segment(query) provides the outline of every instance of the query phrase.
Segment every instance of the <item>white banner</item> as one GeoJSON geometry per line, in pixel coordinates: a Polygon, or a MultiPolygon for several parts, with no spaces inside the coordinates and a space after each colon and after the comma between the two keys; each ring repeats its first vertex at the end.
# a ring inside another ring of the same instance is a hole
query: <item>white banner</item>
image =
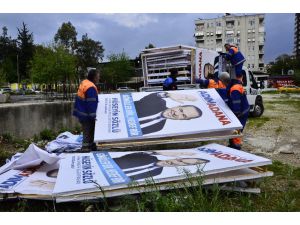
{"type": "Polygon", "coordinates": [[[194,78],[201,79],[207,79],[209,75],[209,74],[213,74],[215,73],[215,69],[218,65],[219,55],[216,51],[214,51],[206,49],[197,48],[196,51],[195,64],[196,62],[196,77],[194,78]]]}
{"type": "Polygon", "coordinates": [[[270,164],[271,160],[216,144],[210,144],[205,146],[192,149],[171,150],[149,151],[125,152],[97,152],[77,154],[68,154],[62,159],[57,180],[54,191],[54,195],[59,195],[79,193],[86,193],[100,190],[99,187],[103,190],[111,190],[128,187],[133,182],[139,185],[144,184],[148,180],[153,180],[158,183],[162,182],[177,181],[186,178],[187,172],[192,175],[196,176],[214,174],[239,169],[270,164]]]}
{"type": "Polygon", "coordinates": [[[133,140],[149,138],[154,138],[185,135],[217,131],[240,129],[242,126],[239,121],[214,89],[198,89],[196,90],[185,90],[165,92],[145,92],[127,93],[99,95],[99,102],[97,112],[97,118],[94,138],[95,142],[104,142],[133,140]]]}

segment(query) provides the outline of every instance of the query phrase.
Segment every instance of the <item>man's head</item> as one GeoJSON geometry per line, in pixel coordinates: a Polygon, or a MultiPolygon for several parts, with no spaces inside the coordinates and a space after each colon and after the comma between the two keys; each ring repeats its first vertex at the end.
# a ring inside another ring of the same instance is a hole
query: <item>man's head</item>
{"type": "Polygon", "coordinates": [[[164,167],[169,167],[186,166],[197,165],[209,162],[208,160],[196,158],[178,158],[174,159],[164,160],[159,160],[156,164],[157,166],[164,167]]]}
{"type": "Polygon", "coordinates": [[[204,77],[207,79],[213,78],[212,77],[214,74],[214,66],[209,63],[206,63],[204,66],[204,70],[203,74],[204,72],[204,77]]]}
{"type": "Polygon", "coordinates": [[[227,52],[228,50],[229,52],[229,50],[231,46],[232,45],[228,43],[227,42],[224,46],[227,52]]]}
{"type": "Polygon", "coordinates": [[[227,86],[229,84],[230,80],[230,76],[228,72],[223,72],[218,76],[219,80],[221,80],[224,85],[227,86]]]}
{"type": "Polygon", "coordinates": [[[88,75],[87,79],[95,84],[96,84],[98,83],[100,78],[100,74],[98,70],[94,69],[90,69],[88,73],[88,75]]]}
{"type": "Polygon", "coordinates": [[[166,109],[166,110],[162,112],[162,116],[167,119],[178,120],[188,120],[198,118],[202,116],[202,112],[198,107],[191,105],[187,105],[183,106],[178,106],[166,109]]]}
{"type": "Polygon", "coordinates": [[[172,67],[169,71],[170,73],[170,77],[172,77],[176,78],[176,77],[178,73],[177,69],[173,68],[172,67]]]}

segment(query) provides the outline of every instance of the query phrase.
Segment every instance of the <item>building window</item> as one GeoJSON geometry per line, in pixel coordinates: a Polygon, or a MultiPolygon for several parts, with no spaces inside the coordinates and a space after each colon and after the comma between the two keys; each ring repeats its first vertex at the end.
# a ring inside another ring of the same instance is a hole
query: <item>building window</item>
{"type": "Polygon", "coordinates": [[[216,24],[217,27],[221,27],[221,22],[217,21],[216,24]]]}
{"type": "Polygon", "coordinates": [[[253,46],[253,52],[255,50],[255,46],[253,46]]]}
{"type": "Polygon", "coordinates": [[[255,21],[256,20],[253,19],[249,20],[249,24],[250,26],[254,26],[255,25],[255,21]]]}

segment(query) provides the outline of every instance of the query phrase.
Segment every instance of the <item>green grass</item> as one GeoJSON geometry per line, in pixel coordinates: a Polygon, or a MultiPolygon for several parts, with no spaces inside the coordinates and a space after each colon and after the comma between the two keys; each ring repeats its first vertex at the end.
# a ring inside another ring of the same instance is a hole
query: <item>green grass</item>
{"type": "Polygon", "coordinates": [[[265,123],[271,120],[271,118],[270,117],[262,116],[260,117],[250,117],[248,120],[247,126],[252,127],[258,128],[262,127],[265,123]]]}
{"type": "Polygon", "coordinates": [[[299,100],[297,99],[298,100],[292,99],[293,100],[284,98],[281,100],[272,101],[272,104],[277,104],[288,105],[293,107],[297,110],[300,110],[300,98],[299,100]]]}

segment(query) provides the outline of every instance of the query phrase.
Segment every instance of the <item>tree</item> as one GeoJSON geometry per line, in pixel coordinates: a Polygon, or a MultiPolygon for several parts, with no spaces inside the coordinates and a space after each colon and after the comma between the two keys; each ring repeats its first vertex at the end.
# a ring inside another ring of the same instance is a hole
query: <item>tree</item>
{"type": "Polygon", "coordinates": [[[127,81],[134,75],[134,68],[132,64],[128,55],[124,52],[117,54],[110,54],[108,57],[109,61],[105,66],[103,69],[102,78],[103,79],[110,83],[114,84],[127,81]]]}
{"type": "Polygon", "coordinates": [[[145,49],[149,49],[154,48],[156,47],[151,43],[149,43],[148,46],[145,47],[145,49]]]}
{"type": "Polygon", "coordinates": [[[275,75],[284,74],[284,75],[288,74],[289,69],[294,71],[294,78],[297,83],[300,84],[300,60],[292,56],[286,55],[288,54],[284,54],[277,57],[274,62],[270,62],[271,67],[268,69],[268,73],[272,74],[270,75],[275,75]]]}
{"type": "Polygon", "coordinates": [[[89,38],[87,34],[86,34],[82,36],[82,40],[77,43],[77,49],[78,67],[81,68],[81,73],[86,70],[87,67],[98,67],[100,61],[102,61],[104,55],[103,54],[104,50],[103,46],[100,41],[95,41],[90,38],[89,38]]]}
{"type": "Polygon", "coordinates": [[[17,28],[18,30],[18,36],[17,41],[18,39],[19,55],[18,53],[19,59],[19,71],[21,79],[20,80],[24,79],[24,80],[29,78],[30,62],[33,56],[34,50],[33,37],[33,33],[32,33],[27,29],[27,25],[23,22],[22,24],[22,28],[17,28]]]}
{"type": "Polygon", "coordinates": [[[286,54],[283,54],[279,56],[275,59],[275,61],[270,63],[271,67],[268,71],[271,74],[288,74],[288,71],[291,70],[295,70],[297,66],[296,60],[292,57],[286,54]]]}
{"type": "Polygon", "coordinates": [[[68,23],[63,23],[61,27],[60,27],[55,35],[54,39],[55,43],[59,45],[63,45],[65,48],[69,50],[69,52],[73,53],[76,47],[77,39],[77,33],[76,29],[72,24],[71,22],[66,22],[68,23]]]}
{"type": "Polygon", "coordinates": [[[38,46],[35,53],[32,61],[31,76],[33,82],[38,83],[55,84],[53,83],[61,82],[65,83],[66,81],[70,81],[74,79],[75,75],[76,60],[74,56],[69,53],[65,48],[61,46],[57,47],[50,47],[38,46]]]}
{"type": "Polygon", "coordinates": [[[16,82],[17,80],[16,62],[17,60],[17,47],[16,40],[14,40],[9,36],[8,35],[8,29],[4,26],[2,29],[2,34],[0,37],[0,73],[1,81],[2,83],[9,82],[16,82]]]}

